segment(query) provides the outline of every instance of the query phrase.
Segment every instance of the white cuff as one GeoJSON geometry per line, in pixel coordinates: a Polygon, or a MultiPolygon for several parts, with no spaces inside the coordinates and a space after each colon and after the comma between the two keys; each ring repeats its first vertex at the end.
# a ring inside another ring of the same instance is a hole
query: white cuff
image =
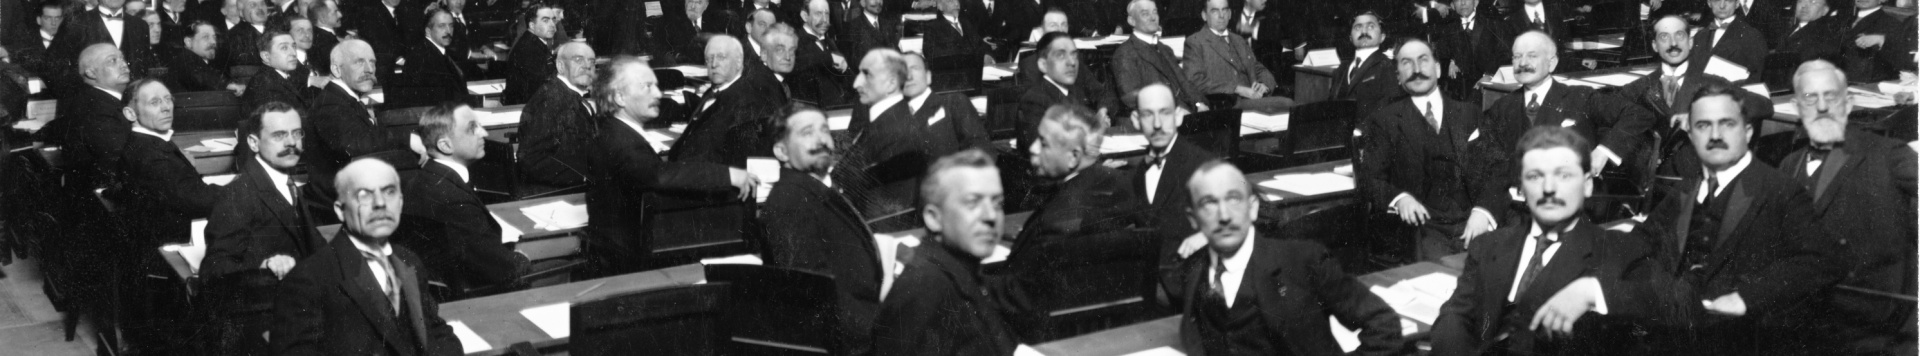
{"type": "Polygon", "coordinates": [[[1594,151],[1603,155],[1608,161],[1617,166],[1623,165],[1623,160],[1609,148],[1605,146],[1597,146],[1594,151]]]}
{"type": "Polygon", "coordinates": [[[1604,291],[1604,285],[1596,283],[1599,289],[1594,297],[1595,303],[1592,311],[1601,315],[1608,315],[1608,309],[1604,291]]]}
{"type": "Polygon", "coordinates": [[[1387,207],[1388,213],[1397,213],[1395,207],[1397,207],[1397,202],[1403,199],[1407,199],[1412,197],[1407,193],[1403,192],[1391,199],[1387,207]]]}
{"type": "Polygon", "coordinates": [[[1478,207],[1472,209],[1473,212],[1483,213],[1486,218],[1489,231],[1500,228],[1496,218],[1491,214],[1490,210],[1478,207]]]}

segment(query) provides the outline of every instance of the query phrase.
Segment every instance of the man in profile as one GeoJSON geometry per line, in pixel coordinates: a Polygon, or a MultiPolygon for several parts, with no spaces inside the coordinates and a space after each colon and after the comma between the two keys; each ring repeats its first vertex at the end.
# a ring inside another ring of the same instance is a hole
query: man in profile
{"type": "Polygon", "coordinates": [[[394,242],[419,253],[432,281],[442,283],[456,298],[473,295],[479,289],[506,290],[522,287],[518,280],[530,270],[530,261],[527,256],[504,245],[500,226],[476,192],[470,167],[484,157],[487,132],[467,105],[456,102],[447,102],[429,108],[422,114],[416,132],[427,146],[426,154],[430,159],[417,170],[409,170],[402,175],[407,203],[402,212],[409,223],[396,232],[394,242]]]}
{"type": "Polygon", "coordinates": [[[553,43],[562,16],[560,7],[544,2],[540,2],[527,9],[525,19],[527,31],[515,41],[509,54],[507,76],[502,94],[502,105],[513,105],[526,103],[545,79],[553,74],[549,65],[553,60],[553,43]]]}
{"type": "Polygon", "coordinates": [[[215,33],[213,26],[203,21],[195,21],[187,27],[192,31],[182,39],[184,50],[175,51],[168,74],[168,86],[184,92],[219,90],[228,89],[226,68],[215,68],[214,61],[219,39],[215,33]]]}

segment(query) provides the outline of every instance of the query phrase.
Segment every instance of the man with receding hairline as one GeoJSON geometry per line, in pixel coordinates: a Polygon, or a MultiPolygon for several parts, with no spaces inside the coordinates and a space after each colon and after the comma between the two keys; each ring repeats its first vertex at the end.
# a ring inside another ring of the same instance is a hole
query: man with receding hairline
{"type": "Polygon", "coordinates": [[[875,355],[1011,355],[1021,348],[1012,332],[980,271],[981,260],[991,254],[1000,237],[1004,213],[1001,209],[1003,193],[992,158],[980,150],[970,149],[940,158],[927,169],[928,175],[918,186],[918,215],[929,234],[902,257],[900,274],[882,304],[874,324],[875,355]]]}
{"type": "Polygon", "coordinates": [[[41,75],[51,77],[48,84],[57,93],[66,93],[65,88],[83,86],[84,79],[69,70],[84,60],[80,54],[95,44],[105,43],[118,50],[124,57],[131,72],[143,76],[152,64],[146,61],[152,57],[149,29],[145,21],[136,16],[126,13],[124,6],[127,0],[100,0],[97,7],[83,12],[71,13],[49,45],[47,51],[62,74],[45,73],[41,75]]]}
{"type": "Polygon", "coordinates": [[[44,128],[51,145],[63,145],[66,158],[83,166],[80,177],[104,178],[104,174],[115,169],[126,140],[129,126],[117,109],[123,106],[123,93],[130,80],[129,66],[119,50],[109,44],[102,43],[89,46],[79,54],[80,86],[73,88],[61,96],[56,109],[58,117],[44,128]]]}
{"type": "Polygon", "coordinates": [[[908,68],[907,80],[902,92],[909,108],[913,113],[914,122],[924,123],[923,146],[929,156],[941,156],[970,147],[979,147],[985,150],[991,148],[987,131],[971,101],[960,93],[934,93],[930,86],[932,78],[924,57],[916,53],[909,53],[902,56],[908,68]]]}
{"type": "Polygon", "coordinates": [[[392,84],[386,86],[386,100],[391,103],[391,107],[408,107],[427,106],[446,101],[464,101],[467,97],[466,80],[469,74],[465,73],[462,62],[455,58],[466,58],[455,52],[465,52],[464,48],[455,46],[451,13],[443,9],[436,9],[427,13],[424,33],[422,37],[401,42],[407,44],[400,70],[392,84]]]}
{"type": "Polygon", "coordinates": [[[730,36],[721,35],[711,38],[706,48],[712,83],[696,104],[686,131],[674,144],[668,155],[674,162],[705,162],[745,168],[747,157],[764,149],[759,141],[758,120],[775,109],[777,98],[765,96],[765,83],[760,75],[770,75],[764,65],[754,70],[743,61],[741,43],[730,36]]]}
{"type": "Polygon", "coordinates": [[[1161,37],[1159,17],[1153,0],[1131,0],[1127,6],[1127,23],[1133,27],[1133,34],[1115,50],[1112,58],[1114,75],[1120,92],[1120,101],[1130,107],[1134,105],[1138,89],[1155,82],[1168,85],[1183,108],[1188,108],[1196,112],[1205,111],[1209,109],[1203,94],[1181,69],[1179,59],[1175,58],[1170,47],[1160,42],[1161,37]]]}
{"type": "MultiPolygon", "coordinates": [[[[1590,172],[1597,174],[1607,166],[1625,167],[1636,162],[1629,160],[1641,147],[1644,135],[1657,123],[1652,113],[1615,95],[1602,94],[1589,87],[1563,84],[1551,76],[1559,66],[1558,50],[1553,38],[1540,31],[1527,31],[1513,41],[1514,74],[1521,85],[1521,90],[1501,98],[1485,110],[1490,122],[1500,129],[1493,131],[1501,136],[1502,142],[1513,142],[1531,126],[1557,126],[1573,128],[1597,144],[1592,153],[1590,172]]],[[[1705,66],[1699,61],[1692,61],[1694,66],[1705,66]]]]}
{"type": "Polygon", "coordinates": [[[121,266],[119,304],[129,312],[121,317],[121,327],[127,335],[126,341],[135,348],[163,353],[180,346],[186,332],[178,325],[184,313],[174,307],[173,289],[132,282],[148,275],[165,275],[166,263],[152,252],[164,245],[191,242],[191,220],[207,217],[212,206],[221,196],[218,187],[204,182],[188,157],[170,141],[173,134],[173,97],[165,84],[147,77],[129,85],[124,104],[120,105],[123,120],[133,123],[112,182],[98,195],[117,208],[127,235],[114,249],[124,249],[112,263],[121,266]]]}
{"type": "Polygon", "coordinates": [[[417,144],[417,138],[400,130],[384,127],[378,123],[367,103],[372,101],[365,96],[374,88],[378,63],[372,47],[365,42],[357,40],[346,40],[335,47],[331,56],[332,78],[326,86],[317,89],[308,102],[308,110],[312,116],[307,122],[306,146],[313,157],[314,173],[319,182],[326,183],[334,170],[356,157],[372,154],[413,149],[417,144]]]}
{"type": "MultiPolygon", "coordinates": [[[[915,120],[914,111],[901,91],[909,75],[905,61],[899,52],[889,49],[876,49],[867,53],[859,64],[860,74],[855,77],[855,88],[861,105],[855,106],[848,131],[854,138],[846,150],[845,159],[841,161],[838,175],[862,176],[862,179],[843,179],[855,203],[865,215],[875,217],[896,216],[911,209],[914,187],[928,161],[932,160],[923,144],[926,122],[915,120]]],[[[911,219],[890,219],[875,228],[884,231],[894,231],[916,227],[911,219]]]]}
{"type": "Polygon", "coordinates": [[[1206,27],[1188,37],[1183,58],[1184,76],[1199,90],[1205,94],[1223,94],[1232,96],[1237,108],[1268,112],[1275,112],[1292,106],[1292,100],[1278,95],[1276,90],[1280,86],[1273,73],[1255,57],[1254,50],[1249,40],[1228,30],[1230,10],[1226,0],[1208,0],[1201,15],[1206,21],[1206,27]]]}
{"type": "Polygon", "coordinates": [[[792,82],[800,84],[791,86],[793,99],[811,102],[823,107],[834,106],[848,102],[849,87],[845,77],[850,75],[847,55],[836,41],[838,37],[836,24],[830,12],[829,0],[805,0],[806,6],[800,17],[806,22],[796,31],[794,67],[790,74],[792,82]]]}
{"type": "Polygon", "coordinates": [[[589,90],[598,76],[593,63],[596,53],[590,45],[575,42],[561,45],[556,55],[556,75],[548,79],[526,105],[519,130],[521,139],[516,152],[515,168],[521,175],[524,187],[514,187],[525,194],[536,194],[584,184],[586,166],[584,146],[597,131],[598,125],[591,120],[597,109],[590,101],[589,90]]]}
{"type": "Polygon", "coordinates": [[[393,241],[419,254],[431,281],[439,282],[451,290],[456,299],[483,288],[500,291],[524,287],[518,279],[530,269],[530,260],[525,254],[515,251],[502,243],[502,230],[476,192],[470,167],[484,157],[487,131],[478,121],[472,109],[460,102],[445,102],[429,108],[422,114],[416,132],[427,146],[426,155],[431,158],[417,170],[409,170],[402,175],[406,206],[402,211],[407,224],[396,231],[393,241]]]}

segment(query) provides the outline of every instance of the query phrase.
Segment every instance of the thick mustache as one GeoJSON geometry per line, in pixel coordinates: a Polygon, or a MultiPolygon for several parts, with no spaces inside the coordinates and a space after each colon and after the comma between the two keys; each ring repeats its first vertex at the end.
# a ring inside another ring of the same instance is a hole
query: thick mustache
{"type": "Polygon", "coordinates": [[[1726,149],[1730,148],[1729,145],[1722,140],[1715,139],[1709,141],[1707,145],[1707,149],[1726,149]]]}
{"type": "Polygon", "coordinates": [[[1425,73],[1416,71],[1416,72],[1411,73],[1407,79],[1402,82],[1404,83],[1411,82],[1421,80],[1431,80],[1432,78],[1425,73]]]}
{"type": "Polygon", "coordinates": [[[1670,48],[1666,50],[1666,53],[1671,54],[1678,55],[1683,50],[1681,47],[1677,46],[1670,46],[1670,48]]]}
{"type": "Polygon", "coordinates": [[[1558,198],[1551,196],[1545,196],[1535,201],[1535,206],[1565,206],[1566,202],[1558,198]]]}
{"type": "Polygon", "coordinates": [[[1516,73],[1529,74],[1534,73],[1538,70],[1531,66],[1520,66],[1515,68],[1516,73]]]}
{"type": "Polygon", "coordinates": [[[1362,34],[1357,38],[1362,39],[1372,39],[1373,37],[1372,35],[1368,34],[1362,34]]]}
{"type": "Polygon", "coordinates": [[[292,146],[288,146],[288,147],[277,155],[277,157],[297,156],[302,154],[301,149],[292,146]]]}
{"type": "Polygon", "coordinates": [[[813,155],[830,154],[834,151],[829,147],[825,145],[819,145],[815,147],[806,151],[806,153],[813,155]]]}

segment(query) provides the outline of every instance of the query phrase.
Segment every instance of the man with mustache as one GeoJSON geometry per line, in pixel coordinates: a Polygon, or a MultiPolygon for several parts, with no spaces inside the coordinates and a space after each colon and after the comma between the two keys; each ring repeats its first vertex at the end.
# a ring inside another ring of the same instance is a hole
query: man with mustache
{"type": "Polygon", "coordinates": [[[1622,157],[1633,157],[1647,131],[1655,125],[1654,114],[1615,95],[1603,94],[1584,86],[1572,86],[1557,82],[1551,75],[1559,65],[1556,46],[1553,39],[1544,32],[1529,31],[1516,38],[1512,49],[1514,72],[1522,88],[1519,92],[1502,97],[1485,110],[1501,142],[1515,142],[1519,136],[1532,126],[1558,126],[1572,128],[1599,145],[1593,149],[1588,172],[1598,174],[1606,165],[1625,166],[1628,162],[1622,157]]]}
{"type": "Polygon", "coordinates": [[[837,190],[830,171],[836,160],[834,153],[835,143],[825,115],[818,109],[801,103],[786,107],[786,113],[774,121],[769,134],[775,141],[772,155],[783,163],[780,176],[761,208],[767,239],[763,258],[768,265],[806,270],[834,277],[839,308],[840,338],[844,354],[861,355],[871,353],[873,320],[879,308],[883,272],[878,247],[864,216],[837,190]]]}
{"type": "Polygon", "coordinates": [[[234,25],[222,35],[219,58],[223,67],[242,66],[257,66],[262,65],[261,59],[253,54],[260,52],[256,42],[259,36],[266,32],[267,6],[263,0],[234,0],[238,9],[238,14],[242,21],[234,25]]]}
{"type": "Polygon", "coordinates": [[[406,192],[406,205],[402,212],[408,222],[394,235],[393,242],[419,253],[430,280],[451,289],[453,300],[478,295],[480,290],[499,292],[524,287],[518,279],[529,272],[530,258],[504,244],[499,224],[477,194],[469,168],[485,156],[486,129],[480,125],[473,110],[461,102],[445,102],[424,110],[415,131],[428,145],[427,156],[431,159],[416,170],[409,170],[402,175],[403,188],[406,192]]]}
{"type": "Polygon", "coordinates": [[[1160,83],[1169,86],[1182,107],[1197,112],[1209,110],[1203,92],[1197,89],[1180,66],[1180,60],[1174,56],[1170,47],[1160,42],[1162,34],[1157,10],[1153,0],[1130,0],[1127,6],[1127,23],[1132,26],[1133,32],[1114,52],[1112,58],[1112,70],[1118,84],[1121,102],[1130,107],[1135,105],[1138,90],[1149,84],[1160,83]]]}
{"type": "Polygon", "coordinates": [[[400,178],[392,166],[376,158],[359,158],[342,167],[336,176],[337,199],[332,208],[342,221],[340,231],[325,244],[285,275],[273,302],[274,320],[269,332],[273,355],[338,355],[353,354],[442,355],[459,353],[462,345],[439,313],[436,298],[427,291],[422,259],[408,249],[389,243],[400,222],[405,203],[400,178]]]}
{"type": "Polygon", "coordinates": [[[1491,133],[1497,122],[1483,119],[1474,105],[1445,98],[1437,89],[1439,66],[1425,40],[1408,39],[1395,51],[1400,83],[1409,97],[1393,102],[1367,118],[1360,127],[1360,141],[1369,158],[1361,161],[1356,172],[1360,189],[1366,202],[1374,207],[1395,215],[1408,226],[1406,235],[1415,245],[1416,257],[1424,262],[1465,251],[1478,236],[1498,227],[1507,206],[1508,161],[1500,150],[1511,142],[1491,133]]]}
{"type": "Polygon", "coordinates": [[[215,68],[214,63],[218,39],[213,26],[203,21],[196,21],[188,26],[192,32],[182,39],[184,48],[175,52],[171,59],[167,85],[173,88],[178,88],[183,91],[201,91],[231,89],[227,81],[225,68],[215,68]]]}
{"type": "Polygon", "coordinates": [[[1442,92],[1452,98],[1471,103],[1483,103],[1482,92],[1476,86],[1481,79],[1494,73],[1501,67],[1511,63],[1511,36],[1493,13],[1478,11],[1477,0],[1454,0],[1452,7],[1458,14],[1455,23],[1444,24],[1435,34],[1436,54],[1443,64],[1442,92]]]}
{"type": "MultiPolygon", "coordinates": [[[[1696,165],[1691,154],[1679,154],[1685,145],[1683,125],[1688,112],[1687,105],[1692,102],[1692,95],[1701,88],[1710,84],[1731,85],[1726,79],[1704,72],[1705,63],[1692,61],[1693,40],[1685,19],[1678,15],[1668,15],[1658,18],[1653,27],[1651,46],[1661,63],[1654,71],[1622,87],[1615,93],[1650,112],[1661,125],[1651,128],[1671,138],[1665,146],[1649,148],[1658,150],[1655,154],[1663,161],[1685,161],[1687,166],[1696,165]]],[[[1746,102],[1745,112],[1771,112],[1764,99],[1757,96],[1746,102]]]]}
{"type": "Polygon", "coordinates": [[[1800,181],[1755,159],[1748,146],[1759,121],[1743,114],[1744,90],[1732,86],[1708,85],[1692,96],[1687,132],[1701,165],[1681,168],[1682,182],[1659,201],[1636,230],[1652,238],[1664,250],[1658,271],[1676,282],[1651,285],[1644,292],[1678,309],[1661,317],[1649,333],[1663,338],[1661,354],[1758,354],[1811,352],[1824,346],[1809,307],[1812,298],[1848,273],[1842,244],[1825,226],[1814,224],[1813,201],[1800,181]]]}
{"type": "Polygon", "coordinates": [[[1332,99],[1354,99],[1356,106],[1356,118],[1366,118],[1382,107],[1404,95],[1396,78],[1394,59],[1389,57],[1381,46],[1385,39],[1380,16],[1371,12],[1363,12],[1351,18],[1349,38],[1354,47],[1353,57],[1345,58],[1336,70],[1332,99]]]}
{"type": "Polygon", "coordinates": [[[1513,155],[1519,159],[1517,184],[1529,211],[1524,223],[1505,227],[1482,236],[1471,246],[1455,292],[1442,307],[1433,329],[1434,355],[1533,354],[1620,354],[1631,349],[1636,340],[1622,329],[1606,327],[1629,319],[1608,317],[1610,310],[1645,308],[1651,300],[1626,296],[1632,290],[1619,282],[1653,272],[1656,247],[1650,245],[1640,236],[1605,229],[1581,216],[1584,202],[1593,192],[1594,179],[1587,171],[1591,141],[1569,128],[1547,126],[1532,128],[1521,138],[1513,155]]]}
{"type": "Polygon", "coordinates": [[[191,220],[206,217],[220,193],[216,186],[202,182],[190,159],[170,141],[173,131],[173,97],[165,85],[153,78],[144,78],[127,85],[130,90],[121,107],[123,119],[133,123],[120,159],[121,164],[110,184],[98,193],[109,206],[118,207],[127,240],[113,246],[123,254],[109,263],[119,265],[120,306],[127,312],[120,319],[129,345],[138,350],[152,350],[161,354],[178,346],[186,334],[178,325],[182,313],[177,306],[182,302],[177,290],[138,282],[150,275],[169,275],[167,263],[152,252],[164,245],[190,242],[191,220]]]}
{"type": "Polygon", "coordinates": [[[808,0],[800,16],[805,22],[797,33],[793,69],[789,74],[797,85],[790,86],[794,99],[814,103],[820,106],[836,106],[847,102],[849,87],[846,80],[849,68],[845,53],[841,52],[834,26],[838,25],[831,15],[829,0],[808,0]]]}
{"type": "MultiPolygon", "coordinates": [[[[1777,29],[1780,33],[1775,35],[1775,42],[1770,44],[1774,53],[1792,52],[1797,54],[1801,62],[1820,59],[1835,63],[1843,63],[1843,54],[1848,44],[1845,35],[1848,24],[1845,17],[1837,15],[1830,15],[1830,9],[1826,0],[1799,0],[1792,13],[1793,17],[1777,29]]],[[[1767,78],[1771,82],[1776,82],[1774,78],[1767,78]]]]}
{"type": "MultiPolygon", "coordinates": [[[[1845,237],[1850,272],[1839,284],[1852,288],[1908,295],[1915,294],[1915,252],[1912,238],[1916,233],[1915,178],[1916,152],[1903,143],[1848,126],[1852,106],[1845,72],[1827,61],[1817,60],[1801,64],[1793,79],[1795,87],[1794,103],[1800,115],[1805,144],[1781,162],[1781,170],[1804,185],[1812,198],[1812,222],[1837,236],[1845,237]]],[[[1914,312],[1913,306],[1847,289],[1830,290],[1825,304],[1819,307],[1831,331],[1820,334],[1830,335],[1847,355],[1892,351],[1898,340],[1908,339],[1898,331],[1914,312]]]]}
{"type": "Polygon", "coordinates": [[[1898,71],[1915,71],[1915,37],[1920,35],[1914,31],[1915,23],[1912,17],[1903,20],[1883,10],[1883,0],[1853,0],[1853,11],[1842,17],[1849,20],[1850,25],[1844,34],[1846,71],[1849,78],[1857,82],[1876,82],[1898,78],[1898,71]]]}
{"type": "MultiPolygon", "coordinates": [[[[1524,0],[1519,6],[1499,10],[1507,13],[1504,23],[1509,34],[1515,34],[1536,31],[1544,33],[1557,40],[1567,38],[1573,34],[1569,31],[1566,21],[1571,11],[1567,4],[1557,1],[1550,3],[1544,0],[1524,0]]],[[[1668,0],[1668,2],[1682,2],[1677,0],[1668,0]]],[[[1489,1],[1496,4],[1503,3],[1498,1],[1489,1]]]]}
{"type": "Polygon", "coordinates": [[[1161,240],[1160,268],[1172,268],[1177,261],[1174,251],[1180,242],[1194,236],[1195,227],[1187,221],[1185,205],[1188,201],[1188,190],[1178,188],[1187,181],[1200,164],[1216,158],[1215,154],[1189,142],[1179,141],[1178,129],[1184,122],[1187,112],[1177,107],[1170,90],[1163,85],[1156,84],[1143,87],[1139,95],[1139,108],[1131,114],[1132,121],[1142,132],[1148,143],[1146,160],[1134,167],[1132,188],[1135,201],[1149,206],[1150,223],[1157,231],[1154,236],[1161,240]]]}
{"type": "MultiPolygon", "coordinates": [[[[334,47],[330,61],[332,77],[327,85],[315,89],[308,103],[308,112],[313,116],[306,121],[312,133],[306,134],[305,148],[310,155],[313,172],[321,184],[330,184],[332,173],[352,159],[369,154],[410,151],[417,153],[425,151],[418,138],[400,129],[385,127],[378,123],[368,103],[373,102],[366,95],[374,89],[378,62],[372,47],[364,41],[346,40],[334,47]]],[[[402,153],[408,161],[414,157],[402,153]]],[[[323,193],[333,189],[322,189],[323,193]]]]}
{"type": "Polygon", "coordinates": [[[1254,228],[1259,209],[1258,193],[1238,168],[1220,159],[1202,163],[1183,186],[1168,188],[1188,190],[1191,199],[1182,203],[1205,246],[1184,259],[1177,268],[1162,275],[1160,286],[1181,312],[1180,343],[1190,353],[1208,355],[1341,355],[1341,346],[1336,343],[1328,322],[1330,314],[1346,329],[1358,329],[1359,345],[1352,355],[1390,355],[1402,353],[1401,324],[1392,308],[1344,271],[1326,248],[1312,241],[1275,239],[1254,228]]]}
{"type": "Polygon", "coordinates": [[[1256,58],[1250,40],[1228,30],[1230,10],[1226,0],[1209,0],[1201,15],[1206,21],[1206,27],[1188,36],[1182,61],[1186,78],[1205,94],[1230,95],[1236,103],[1235,108],[1268,112],[1276,112],[1290,107],[1294,104],[1291,99],[1278,95],[1275,90],[1280,86],[1274,74],[1256,58]]]}
{"type": "Polygon", "coordinates": [[[212,345],[222,350],[240,350],[245,354],[268,354],[266,339],[243,336],[265,333],[271,323],[272,293],[284,276],[301,260],[326,244],[314,228],[314,213],[303,205],[310,201],[302,189],[304,178],[296,176],[305,134],[299,109],[286,103],[270,102],[257,109],[242,125],[246,144],[255,155],[243,160],[237,177],[223,189],[225,195],[213,206],[205,232],[208,248],[200,274],[207,287],[210,314],[217,320],[218,335],[233,335],[242,337],[221,337],[212,345]]]}
{"type": "Polygon", "coordinates": [[[516,148],[515,166],[522,178],[521,187],[514,187],[523,194],[541,194],[584,184],[586,165],[585,143],[593,137],[598,125],[591,120],[597,108],[590,102],[589,91],[598,75],[594,66],[595,50],[585,43],[568,43],[560,46],[555,55],[556,75],[547,79],[545,83],[526,105],[519,125],[520,143],[516,148]]]}

